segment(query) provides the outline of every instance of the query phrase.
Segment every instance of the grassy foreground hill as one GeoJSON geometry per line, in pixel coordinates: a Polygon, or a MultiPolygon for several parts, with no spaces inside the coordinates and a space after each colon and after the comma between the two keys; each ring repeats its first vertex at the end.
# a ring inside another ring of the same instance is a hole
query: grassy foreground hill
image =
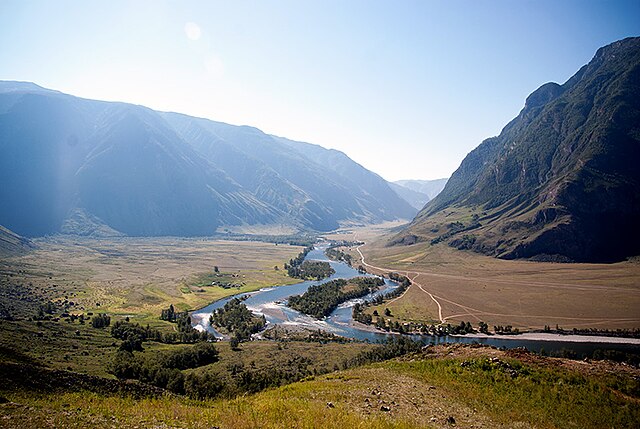
{"type": "MultiPolygon", "coordinates": [[[[6,382],[0,390],[3,400],[0,410],[0,427],[42,427],[90,428],[117,427],[160,428],[335,428],[356,427],[379,428],[602,428],[606,427],[633,428],[640,417],[640,371],[631,367],[607,362],[579,362],[541,357],[520,351],[500,351],[495,349],[465,346],[439,346],[420,353],[381,363],[340,371],[251,395],[228,399],[198,401],[130,387],[128,393],[82,388],[70,383],[58,385],[53,390],[41,390],[48,378],[61,376],[43,372],[39,387],[36,382],[27,387],[6,382]]],[[[0,366],[4,376],[11,366],[0,366]]]]}

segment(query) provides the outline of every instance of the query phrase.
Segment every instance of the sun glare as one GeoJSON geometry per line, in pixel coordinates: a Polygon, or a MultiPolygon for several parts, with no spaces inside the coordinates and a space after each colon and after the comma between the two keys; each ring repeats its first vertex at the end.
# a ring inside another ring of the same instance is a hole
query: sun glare
{"type": "Polygon", "coordinates": [[[201,29],[196,23],[192,22],[189,22],[185,24],[185,26],[184,31],[188,38],[195,41],[199,40],[201,36],[201,29]]]}

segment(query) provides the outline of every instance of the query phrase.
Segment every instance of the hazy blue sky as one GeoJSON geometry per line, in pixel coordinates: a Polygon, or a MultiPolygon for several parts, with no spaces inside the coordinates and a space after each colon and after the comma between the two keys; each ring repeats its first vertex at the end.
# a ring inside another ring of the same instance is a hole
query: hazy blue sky
{"type": "Polygon", "coordinates": [[[390,180],[405,178],[436,178],[451,175],[464,156],[485,138],[499,133],[502,127],[520,111],[528,94],[547,81],[563,82],[592,58],[597,48],[621,38],[640,35],[640,1],[477,1],[354,1],[350,0],[246,1],[56,1],[0,0],[0,79],[32,81],[46,87],[89,98],[125,101],[230,123],[254,125],[267,132],[344,151],[350,157],[390,180]]]}

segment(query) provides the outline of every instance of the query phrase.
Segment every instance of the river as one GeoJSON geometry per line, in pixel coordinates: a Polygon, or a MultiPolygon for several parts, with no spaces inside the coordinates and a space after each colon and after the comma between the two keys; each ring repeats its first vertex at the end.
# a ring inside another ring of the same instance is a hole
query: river
{"type": "MultiPolygon", "coordinates": [[[[258,291],[235,295],[222,299],[191,313],[192,323],[197,330],[205,330],[220,338],[224,337],[209,324],[209,317],[214,310],[224,306],[230,300],[237,297],[246,297],[244,302],[251,311],[258,315],[264,315],[268,325],[276,324],[322,330],[346,337],[374,342],[398,335],[374,330],[352,322],[352,308],[354,304],[391,291],[399,286],[394,282],[385,278],[385,286],[379,290],[364,297],[343,303],[326,318],[319,320],[303,314],[286,306],[286,301],[290,296],[303,294],[310,286],[336,279],[346,279],[362,276],[359,272],[343,262],[331,261],[325,255],[326,245],[319,245],[307,255],[306,260],[312,260],[329,262],[335,271],[333,275],[321,281],[306,281],[292,285],[286,285],[262,289],[258,291]]],[[[609,339],[601,336],[599,342],[590,341],[586,342],[563,340],[563,336],[558,335],[542,339],[528,339],[517,336],[448,336],[436,337],[428,335],[410,335],[413,339],[422,341],[427,344],[458,343],[477,343],[504,348],[525,347],[529,350],[539,352],[543,349],[549,353],[557,353],[566,350],[574,352],[578,357],[590,357],[596,349],[605,349],[640,353],[640,340],[627,343],[617,343],[618,339],[609,339]]]]}

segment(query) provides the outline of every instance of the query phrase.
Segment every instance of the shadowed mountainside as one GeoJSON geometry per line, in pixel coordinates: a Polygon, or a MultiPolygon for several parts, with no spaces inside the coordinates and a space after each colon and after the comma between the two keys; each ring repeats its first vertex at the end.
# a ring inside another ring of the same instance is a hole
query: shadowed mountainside
{"type": "Polygon", "coordinates": [[[173,113],[159,113],[142,106],[82,99],[22,82],[0,82],[0,190],[0,223],[24,236],[39,236],[61,232],[98,236],[112,235],[153,236],[165,235],[188,236],[208,235],[228,226],[257,225],[284,225],[291,229],[332,230],[342,222],[372,222],[413,217],[415,210],[391,190],[388,183],[339,152],[270,136],[253,127],[230,125],[173,113]],[[333,169],[322,161],[333,156],[339,161],[333,169]],[[303,149],[307,147],[314,147],[314,154],[303,149]]]}

